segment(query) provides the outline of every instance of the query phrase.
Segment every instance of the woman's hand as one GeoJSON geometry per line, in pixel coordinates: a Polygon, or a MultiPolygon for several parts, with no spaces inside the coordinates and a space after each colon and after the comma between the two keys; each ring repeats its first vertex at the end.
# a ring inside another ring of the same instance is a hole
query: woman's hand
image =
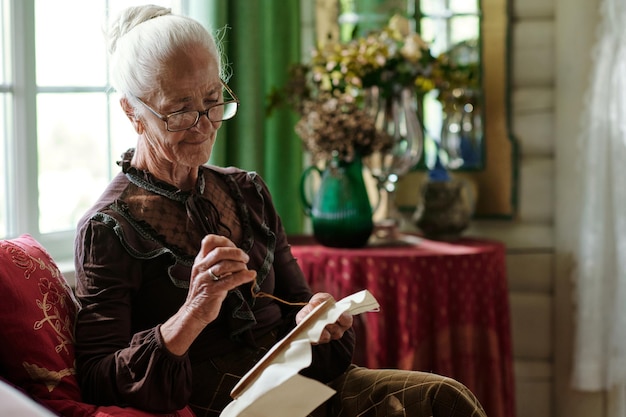
{"type": "MultiPolygon", "coordinates": [[[[336,322],[332,324],[328,324],[322,332],[321,336],[318,343],[320,344],[329,342],[332,340],[340,339],[344,334],[353,325],[353,318],[351,314],[343,312],[336,322]]],[[[331,297],[331,295],[327,293],[316,293],[309,301],[309,303],[302,308],[296,315],[296,323],[298,324],[315,308],[331,297]]]]}
{"type": "Polygon", "coordinates": [[[200,250],[195,259],[192,269],[188,294],[185,302],[177,313],[160,326],[160,332],[165,346],[172,354],[179,355],[185,354],[195,339],[209,323],[216,319],[226,296],[229,291],[244,283],[253,281],[256,276],[256,272],[247,269],[248,255],[223,236],[207,235],[202,241],[200,250]]]}
{"type": "Polygon", "coordinates": [[[256,271],[248,270],[247,265],[249,257],[244,251],[236,247],[234,243],[226,237],[215,235],[207,235],[202,241],[200,251],[196,257],[192,268],[189,291],[184,307],[192,316],[206,325],[217,318],[223,301],[229,291],[245,283],[253,281],[256,277],[256,271]]]}

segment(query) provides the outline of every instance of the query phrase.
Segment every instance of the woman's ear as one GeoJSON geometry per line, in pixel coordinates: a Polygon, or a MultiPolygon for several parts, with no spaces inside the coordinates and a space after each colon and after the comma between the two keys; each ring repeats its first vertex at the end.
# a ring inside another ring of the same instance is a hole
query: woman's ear
{"type": "Polygon", "coordinates": [[[136,115],[134,106],[130,103],[126,97],[120,98],[120,104],[126,115],[131,122],[135,130],[138,134],[142,134],[144,130],[143,121],[136,115]]]}

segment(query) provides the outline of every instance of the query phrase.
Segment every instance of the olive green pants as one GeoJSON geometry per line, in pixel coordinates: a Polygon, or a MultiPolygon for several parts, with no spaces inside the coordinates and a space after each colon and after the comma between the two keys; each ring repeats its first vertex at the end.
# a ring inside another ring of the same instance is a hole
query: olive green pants
{"type": "MultiPolygon", "coordinates": [[[[377,370],[364,368],[352,365],[346,372],[328,385],[337,393],[312,413],[312,417],[486,417],[484,410],[472,392],[462,384],[452,379],[427,372],[394,370],[377,370]]],[[[244,373],[266,353],[267,347],[258,349],[241,349],[219,358],[214,358],[194,368],[194,385],[204,388],[192,395],[190,405],[197,417],[218,417],[221,411],[231,400],[229,393],[244,373]]]]}
{"type": "Polygon", "coordinates": [[[313,413],[314,417],[431,417],[486,417],[484,410],[477,399],[469,389],[453,379],[426,372],[394,370],[376,370],[353,366],[349,370],[329,385],[338,392],[331,399],[313,413]]]}

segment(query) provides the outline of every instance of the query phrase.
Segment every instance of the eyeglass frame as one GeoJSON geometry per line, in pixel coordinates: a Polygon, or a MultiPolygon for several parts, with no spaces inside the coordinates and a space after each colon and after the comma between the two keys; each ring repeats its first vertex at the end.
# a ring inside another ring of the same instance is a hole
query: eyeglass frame
{"type": "MultiPolygon", "coordinates": [[[[199,122],[202,116],[206,115],[208,120],[215,122],[230,120],[232,117],[228,119],[223,119],[215,121],[209,118],[209,112],[212,108],[232,103],[236,103],[238,109],[240,102],[238,98],[229,86],[224,81],[220,79],[220,82],[224,89],[229,93],[233,100],[224,101],[210,105],[202,111],[188,110],[179,111],[165,115],[161,114],[154,109],[137,96],[132,96],[157,117],[165,123],[166,130],[169,132],[178,132],[190,129],[196,126],[199,122]],[[173,116],[185,113],[192,113],[197,112],[196,120],[191,126],[181,129],[170,130],[168,120],[173,116]]],[[[237,111],[232,116],[236,115],[237,111]]]]}

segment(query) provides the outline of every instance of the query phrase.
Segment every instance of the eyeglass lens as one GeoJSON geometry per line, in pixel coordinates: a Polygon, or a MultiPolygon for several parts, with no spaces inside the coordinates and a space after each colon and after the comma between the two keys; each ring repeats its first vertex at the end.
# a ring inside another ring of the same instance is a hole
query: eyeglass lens
{"type": "MultiPolygon", "coordinates": [[[[168,127],[171,130],[184,130],[193,127],[199,119],[200,113],[196,111],[191,111],[189,112],[179,113],[170,116],[167,121],[168,127]]],[[[223,121],[231,118],[237,113],[237,103],[233,102],[228,102],[212,107],[208,109],[208,118],[212,121],[223,121]]]]}

